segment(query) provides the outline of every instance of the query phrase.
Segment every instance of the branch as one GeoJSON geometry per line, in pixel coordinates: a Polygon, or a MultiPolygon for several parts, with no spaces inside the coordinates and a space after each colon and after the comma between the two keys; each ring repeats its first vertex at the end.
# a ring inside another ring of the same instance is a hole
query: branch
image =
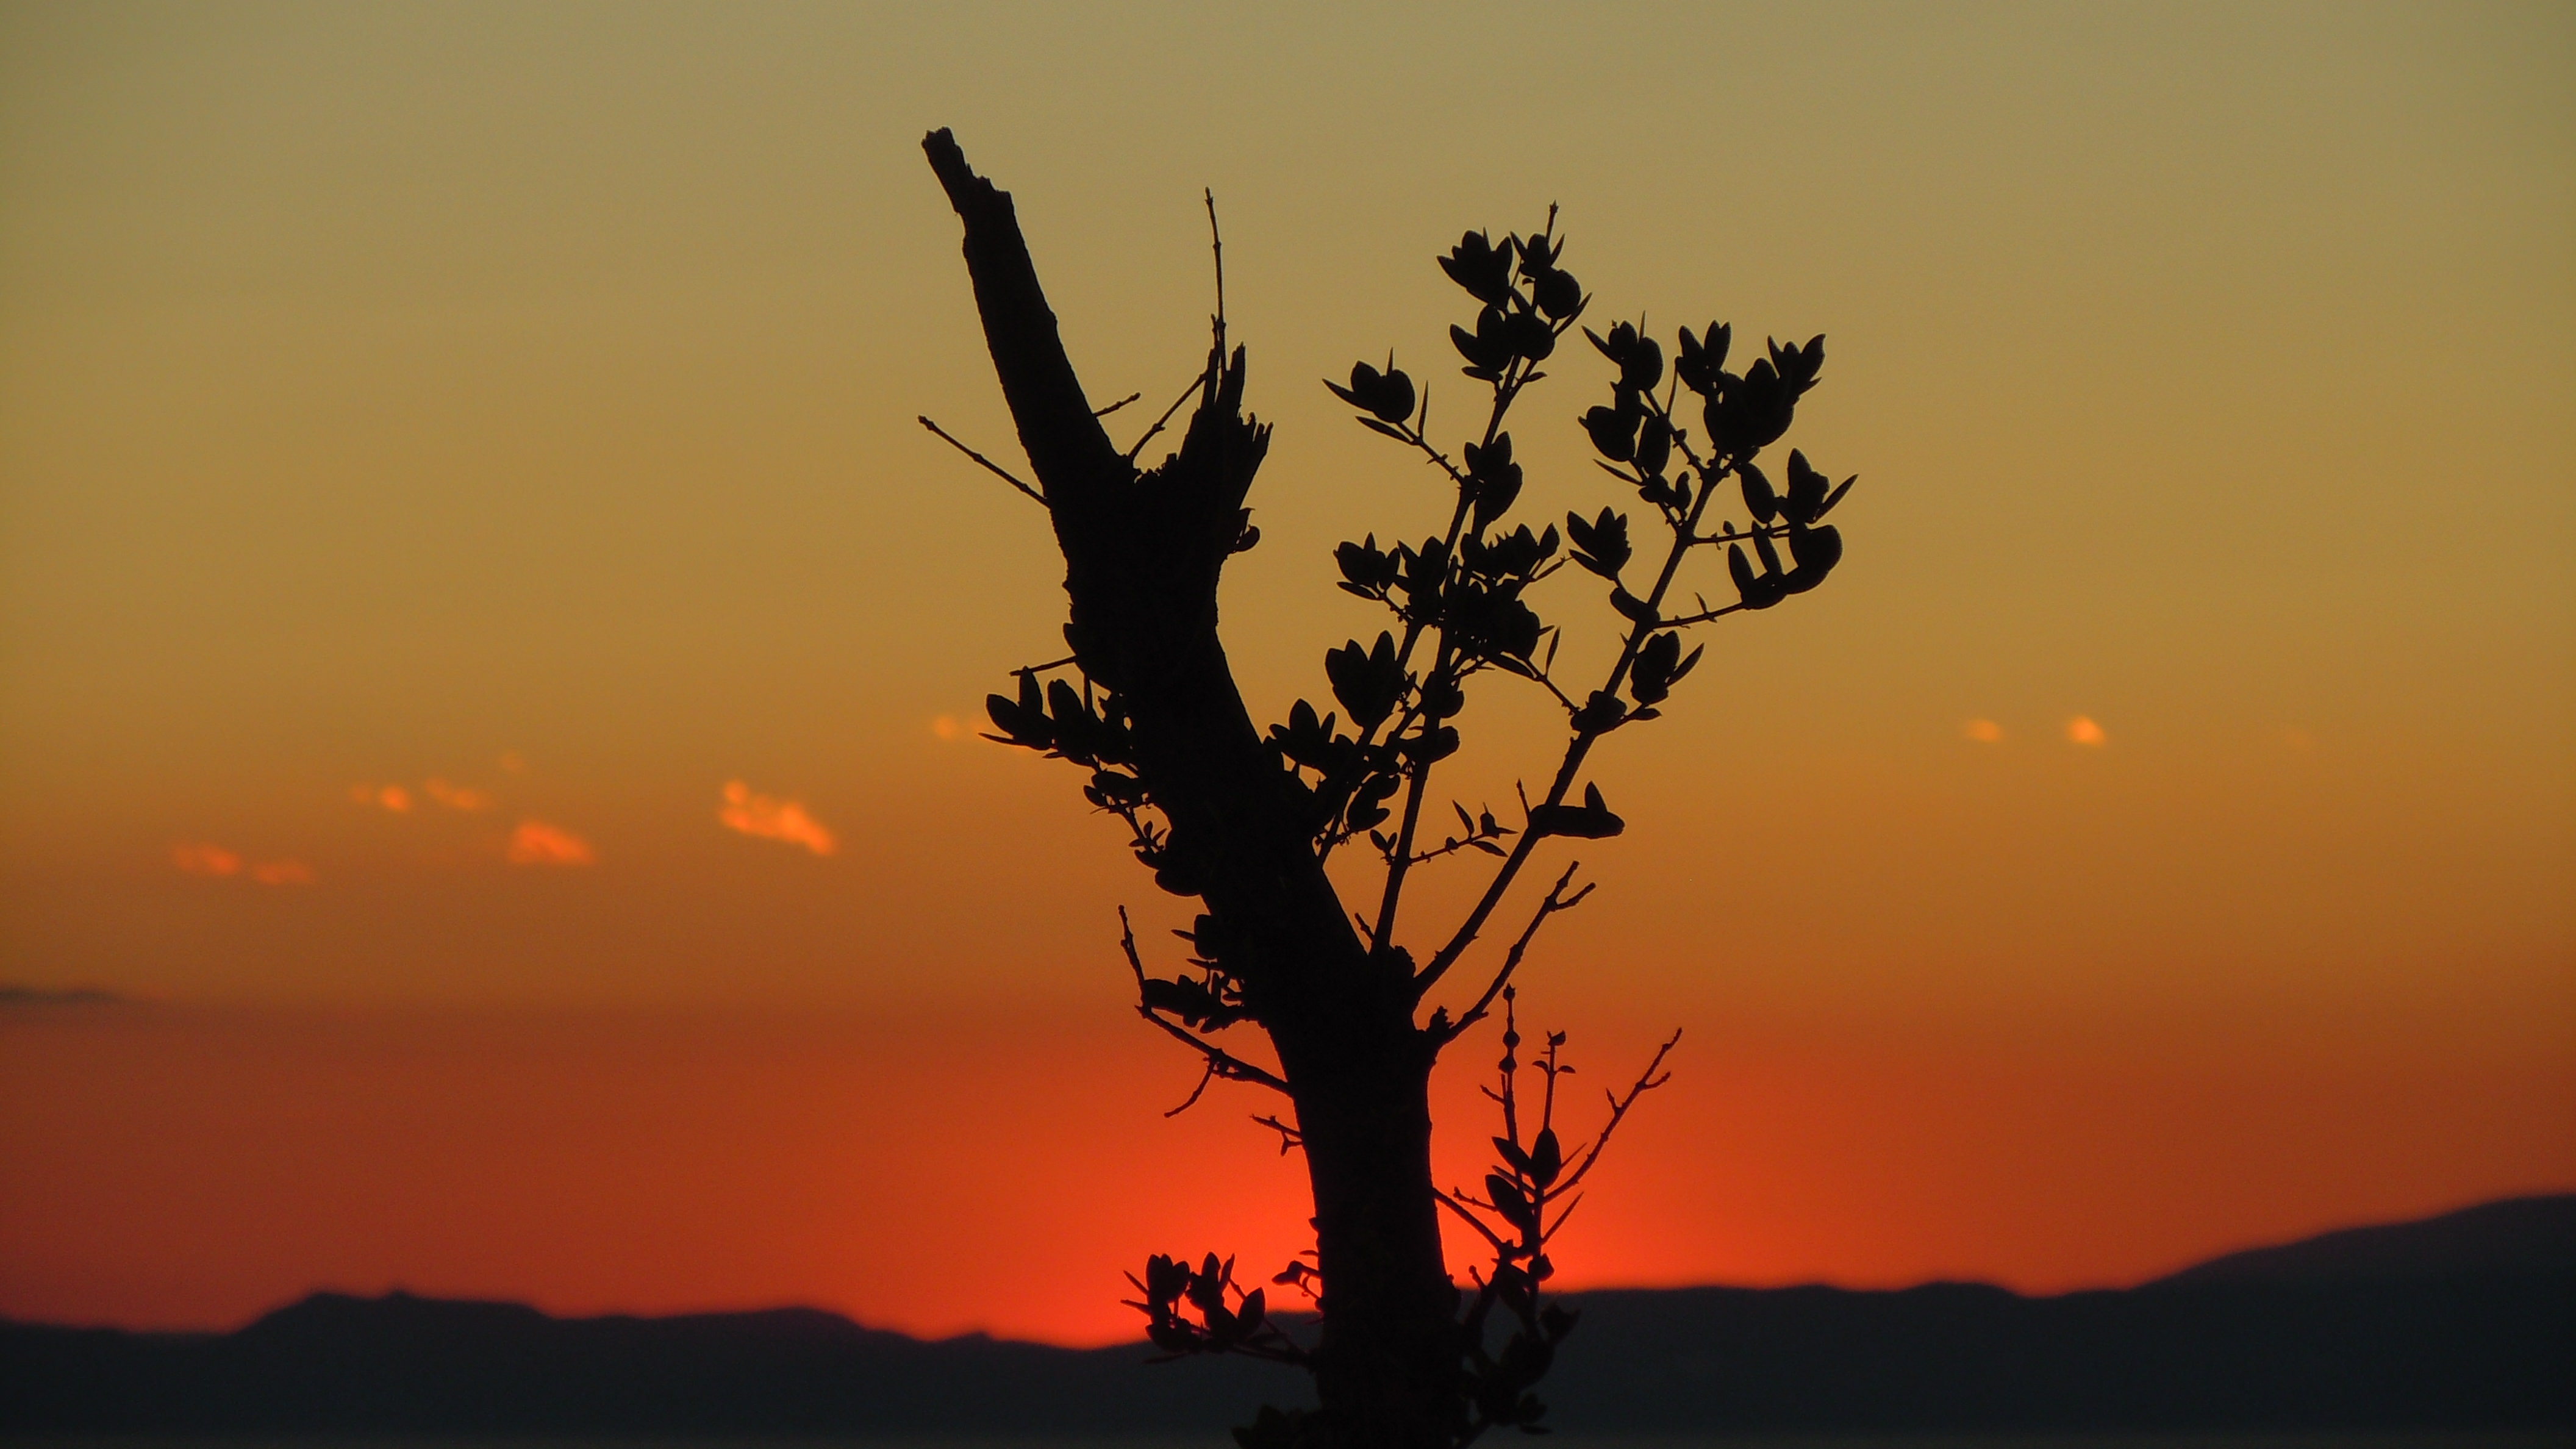
{"type": "MultiPolygon", "coordinates": [[[[1434,1046],[1445,1045],[1486,1015],[1493,1000],[1505,989],[1541,926],[1551,915],[1575,907],[1595,889],[1589,883],[1570,897],[1562,895],[1580,866],[1578,861],[1571,863],[1553,885],[1528,924],[1508,952],[1503,964],[1477,1001],[1447,1029],[1434,1046]]],[[[1417,978],[1416,1003],[1448,968],[1443,963],[1420,973],[1417,978]]]]}
{"type": "Polygon", "coordinates": [[[1203,390],[1211,371],[1220,365],[1221,354],[1214,354],[1208,367],[1202,370],[1166,410],[1124,455],[1125,461],[1132,464],[1152,438],[1158,434],[1183,404],[1203,390]]]}
{"type": "Polygon", "coordinates": [[[1211,188],[1203,188],[1205,204],[1210,226],[1216,307],[1213,319],[1214,351],[1221,357],[1225,351],[1226,333],[1226,318],[1221,234],[1211,188]]]}
{"type": "MultiPolygon", "coordinates": [[[[1615,694],[1647,639],[1663,625],[1658,613],[1716,491],[1707,468],[1684,444],[1685,457],[1701,472],[1703,485],[1693,501],[1689,516],[1674,528],[1674,540],[1654,586],[1645,599],[1649,619],[1633,622],[1626,644],[1601,690],[1615,694]]],[[[1532,830],[1524,835],[1468,916],[1426,967],[1425,974],[1436,980],[1472,943],[1543,836],[1532,830]]],[[[1590,746],[1613,726],[1581,727],[1571,739],[1543,804],[1559,805],[1573,783],[1590,746]]]]}
{"type": "Polygon", "coordinates": [[[1070,490],[1080,497],[1131,479],[1132,471],[1112,447],[1077,378],[1030,258],[1009,194],[974,173],[950,132],[944,128],[925,135],[922,147],[964,228],[963,249],[991,357],[1032,468],[1054,493],[1070,490]]]}
{"type": "MultiPolygon", "coordinates": [[[[1140,988],[1139,1016],[1205,1056],[1210,1076],[1250,1082],[1293,1096],[1287,1083],[1276,1075],[1236,1057],[1144,1004],[1141,998],[1146,977],[1126,910],[1122,905],[1119,912],[1122,923],[1122,947],[1140,988]]],[[[1194,1091],[1189,1101],[1169,1115],[1174,1115],[1196,1101],[1199,1093],[1194,1091]]],[[[1199,1091],[1203,1091],[1207,1080],[1203,1076],[1199,1091]]]]}
{"type": "Polygon", "coordinates": [[[1680,1038],[1681,1032],[1678,1028],[1661,1046],[1624,1097],[1610,1095],[1611,1117],[1577,1167],[1552,1187],[1551,1196],[1561,1195],[1579,1184],[1598,1160],[1616,1128],[1641,1094],[1670,1080],[1670,1073],[1657,1075],[1658,1069],[1680,1038]]]}
{"type": "Polygon", "coordinates": [[[1705,610],[1701,613],[1664,620],[1663,626],[1669,628],[1682,628],[1706,622],[1745,610],[1746,606],[1740,601],[1735,604],[1705,610]]]}
{"type": "Polygon", "coordinates": [[[1515,1249],[1476,1217],[1451,1194],[1434,1188],[1435,1198],[1483,1236],[1498,1253],[1509,1254],[1515,1249]]]}
{"type": "MultiPolygon", "coordinates": [[[[1403,888],[1412,862],[1410,857],[1430,774],[1436,762],[1427,755],[1414,761],[1408,785],[1404,812],[1388,867],[1378,921],[1371,937],[1380,951],[1390,948],[1403,888]]],[[[1433,688],[1455,683],[1444,678],[1451,665],[1444,626],[1433,666],[1423,681],[1422,694],[1427,700],[1433,688]]],[[[1426,739],[1440,729],[1440,715],[1424,710],[1420,729],[1426,739]]]]}
{"type": "Polygon", "coordinates": [[[1210,1061],[1197,1084],[1184,1102],[1162,1114],[1167,1119],[1180,1115],[1194,1105],[1203,1095],[1209,1082],[1216,1076],[1216,1065],[1214,1061],[1210,1061]]]}
{"type": "Polygon", "coordinates": [[[1305,1145],[1302,1131],[1281,1121],[1275,1114],[1252,1117],[1253,1122],[1278,1132],[1281,1136],[1281,1156],[1285,1155],[1292,1147],[1301,1148],[1305,1145]]]}
{"type": "Polygon", "coordinates": [[[948,433],[924,414],[916,417],[923,426],[964,454],[973,461],[1001,478],[1023,494],[1046,507],[1047,501],[1042,493],[948,433]]]}

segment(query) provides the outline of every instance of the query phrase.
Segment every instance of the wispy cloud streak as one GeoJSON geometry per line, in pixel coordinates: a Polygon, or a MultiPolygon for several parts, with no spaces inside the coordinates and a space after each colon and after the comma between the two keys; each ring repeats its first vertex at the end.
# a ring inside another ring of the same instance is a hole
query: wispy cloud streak
{"type": "Polygon", "coordinates": [[[800,801],[778,799],[753,792],[746,783],[738,780],[726,783],[723,793],[725,803],[717,814],[722,825],[746,835],[800,845],[819,857],[831,855],[838,849],[834,833],[809,815],[800,801]]]}
{"type": "Polygon", "coordinates": [[[176,845],[171,852],[172,863],[183,873],[206,876],[231,876],[239,873],[244,862],[238,853],[210,843],[198,842],[176,845]]]}
{"type": "Polygon", "coordinates": [[[423,783],[423,793],[436,802],[450,809],[469,812],[477,812],[492,809],[496,802],[491,792],[475,788],[454,785],[442,778],[432,777],[423,783]]]}
{"type": "Polygon", "coordinates": [[[581,866],[596,863],[595,851],[585,839],[561,828],[536,819],[525,819],[515,828],[505,848],[505,860],[520,865],[581,866]]]}

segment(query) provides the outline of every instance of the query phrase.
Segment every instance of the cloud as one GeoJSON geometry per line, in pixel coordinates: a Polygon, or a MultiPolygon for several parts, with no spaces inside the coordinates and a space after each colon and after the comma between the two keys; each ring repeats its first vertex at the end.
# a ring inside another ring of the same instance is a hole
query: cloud
{"type": "Polygon", "coordinates": [[[525,819],[515,828],[505,848],[505,857],[511,864],[573,866],[594,864],[596,855],[588,841],[563,829],[535,819],[525,819]]]}
{"type": "Polygon", "coordinates": [[[2099,747],[2106,743],[2106,736],[2102,727],[2090,717],[2080,715],[2071,719],[2066,726],[2067,738],[2072,742],[2083,745],[2099,747]]]}
{"type": "Polygon", "coordinates": [[[726,827],[747,835],[801,845],[817,856],[829,856],[838,849],[834,833],[807,814],[801,802],[780,800],[752,792],[744,781],[730,781],[723,787],[724,804],[717,816],[726,827]]]}
{"type": "Polygon", "coordinates": [[[423,791],[429,798],[446,807],[460,811],[477,812],[492,809],[496,802],[491,792],[474,788],[456,786],[441,778],[433,777],[424,782],[423,791]]]}
{"type": "Polygon", "coordinates": [[[411,793],[401,785],[387,785],[380,787],[359,784],[351,787],[350,798],[361,805],[377,806],[394,813],[410,812],[414,802],[411,793]]]}
{"type": "MultiPolygon", "coordinates": [[[[175,846],[171,853],[173,864],[184,873],[214,877],[232,877],[245,874],[246,861],[240,853],[209,843],[195,842],[175,846]]],[[[299,860],[262,861],[247,866],[247,878],[263,885],[310,885],[317,879],[312,868],[299,860]]]]}
{"type": "Polygon", "coordinates": [[[969,726],[956,715],[942,714],[935,717],[931,723],[932,734],[944,741],[954,741],[966,738],[971,732],[969,726]]]}
{"type": "Polygon", "coordinates": [[[1999,742],[2003,736],[2003,731],[1998,723],[1989,719],[1978,718],[1969,720],[1964,725],[1965,736],[1972,741],[1991,744],[1999,742]]]}
{"type": "Polygon", "coordinates": [[[0,1007],[29,1007],[115,1005],[126,1004],[127,998],[113,991],[90,987],[52,988],[0,983],[0,1007]]]}
{"type": "Polygon", "coordinates": [[[171,854],[174,865],[181,871],[189,874],[211,876],[232,876],[242,869],[242,857],[237,853],[212,844],[199,842],[181,844],[173,848],[171,854]]]}

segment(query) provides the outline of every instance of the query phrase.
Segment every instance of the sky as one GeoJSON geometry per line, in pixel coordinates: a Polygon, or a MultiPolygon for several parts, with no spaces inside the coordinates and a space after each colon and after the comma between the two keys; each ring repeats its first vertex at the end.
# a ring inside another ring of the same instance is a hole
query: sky
{"type": "MultiPolygon", "coordinates": [[[[2217,1250],[2576,1183],[2576,129],[2576,21],[2563,6],[1305,6],[51,5],[0,4],[0,984],[0,1317],[227,1325],[316,1287],[510,1296],[568,1312],[824,1304],[891,1327],[1103,1341],[1128,1331],[1118,1272],[1151,1251],[1295,1253],[1307,1209],[1247,1087],[1166,1119],[1196,1074],[1132,1016],[1115,912],[1182,925],[1063,766],[980,740],[982,696],[1060,649],[1062,567],[1038,510],[917,427],[916,414],[1015,464],[947,208],[917,146],[938,125],[1010,191],[1092,397],[1170,397],[1199,369],[1211,296],[1203,188],[1223,218],[1228,314],[1274,442],[1221,597],[1228,652],[1258,718],[1324,695],[1322,652],[1383,622],[1332,586],[1335,542],[1429,532],[1444,498],[1315,382],[1389,353],[1465,416],[1444,333],[1465,300],[1431,263],[1464,229],[1533,230],[1553,203],[1597,315],[1829,342],[1793,441],[1839,478],[1847,559],[1826,588],[1721,628],[1663,720],[1610,740],[1592,773],[1630,828],[1579,853],[1597,894],[1540,938],[1524,1001],[1606,1083],[1682,1027],[1675,1079],[1632,1118],[1559,1257],[1568,1284],[1988,1279],[2035,1291],[2137,1281],[2217,1250]]],[[[1515,416],[1530,521],[1620,502],[1574,425],[1609,373],[1576,348],[1515,416]]],[[[1550,707],[1496,685],[1472,695],[1456,786],[1472,809],[1553,767],[1550,707]]],[[[1471,1038],[1440,1077],[1440,1171],[1471,1181],[1491,1042],[1471,1038]]],[[[1571,660],[1604,657],[1610,615],[1567,578],[1549,586],[1571,660]]],[[[1423,881],[1411,928],[1427,936],[1482,882],[1462,869],[1423,881]]]]}

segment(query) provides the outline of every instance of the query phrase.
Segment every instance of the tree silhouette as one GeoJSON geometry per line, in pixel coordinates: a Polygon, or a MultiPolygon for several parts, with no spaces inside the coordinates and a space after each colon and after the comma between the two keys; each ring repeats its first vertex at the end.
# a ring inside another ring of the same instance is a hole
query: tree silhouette
{"type": "Polygon", "coordinates": [[[1546,841],[1616,836],[1624,824],[1581,770],[1599,740],[1656,716],[1703,651],[1682,652],[1682,631],[1816,587],[1840,559],[1839,533],[1820,521],[1845,493],[1794,451],[1776,488],[1755,457],[1782,437],[1823,362],[1821,337],[1728,372],[1729,328],[1681,329],[1675,356],[1627,322],[1586,337],[1615,370],[1608,401],[1580,418],[1605,469],[1649,507],[1663,534],[1643,547],[1615,508],[1541,528],[1505,524],[1523,482],[1505,419],[1591,301],[1562,266],[1554,216],[1533,236],[1468,233],[1439,265],[1480,309],[1450,340],[1491,400],[1481,430],[1452,456],[1426,435],[1427,411],[1405,371],[1361,363],[1331,388],[1366,425],[1440,470],[1456,494],[1447,529],[1418,543],[1340,545],[1341,588],[1389,608],[1395,627],[1325,655],[1333,710],[1299,700],[1284,723],[1257,729],[1233,681],[1217,630],[1216,590],[1224,561],[1258,542],[1244,503],[1270,432],[1244,413],[1245,352],[1226,347],[1221,278],[1208,367],[1139,441],[1121,451],[1076,379],[1006,194],[973,172],[947,130],[923,146],[964,227],[964,251],[988,345],[1036,485],[968,452],[1046,507],[1067,566],[1069,657],[1016,670],[1017,691],[988,701],[999,739],[1068,759],[1091,772],[1083,794],[1132,830],[1134,852],[1163,890],[1200,900],[1186,971],[1154,976],[1129,930],[1122,939],[1145,1019],[1198,1053],[1203,1078],[1253,1083],[1287,1097],[1292,1116],[1260,1119],[1305,1154],[1317,1246],[1264,1287],[1238,1284],[1231,1260],[1152,1258],[1136,1283],[1152,1341],[1169,1354],[1240,1351],[1310,1367],[1320,1407],[1310,1414],[1263,1409],[1243,1444],[1460,1445],[1494,1425],[1538,1429],[1544,1408],[1531,1392],[1574,1320],[1542,1297],[1547,1245],[1616,1124],[1658,1075],[1669,1040],[1586,1145],[1567,1151],[1557,1130],[1560,1033],[1523,1059],[1512,979],[1543,923],[1587,895],[1568,863],[1483,982],[1455,1011],[1429,998],[1461,963],[1546,841]],[[1510,819],[1433,801],[1431,779],[1457,746],[1469,679],[1508,674],[1562,705],[1569,734],[1546,791],[1510,819]],[[1500,1006],[1506,1027],[1493,1097],[1504,1119],[1483,1193],[1442,1191],[1431,1176],[1428,1078],[1440,1051],[1500,1006]],[[1606,584],[1625,642],[1599,688],[1569,690],[1553,673],[1557,636],[1527,594],[1569,562],[1606,584]],[[1494,862],[1477,902],[1422,960],[1398,942],[1404,888],[1418,866],[1450,856],[1494,862]],[[1478,1232],[1494,1260],[1465,1293],[1446,1274],[1439,1229],[1443,1211],[1478,1232]],[[1736,602],[1677,604],[1681,566],[1696,549],[1723,552],[1736,602]],[[1353,910],[1325,872],[1343,847],[1375,852],[1383,885],[1353,910]],[[1269,1286],[1317,1294],[1319,1335],[1309,1347],[1269,1313],[1269,1286]],[[1140,469],[1141,451],[1193,396],[1197,404],[1174,453],[1140,469]],[[1230,1027],[1266,1033],[1276,1072],[1219,1043],[1230,1027]],[[1698,439],[1674,410],[1684,389],[1698,400],[1698,439]],[[1534,1114],[1518,1084],[1522,1069],[1541,1073],[1534,1114]]]}

